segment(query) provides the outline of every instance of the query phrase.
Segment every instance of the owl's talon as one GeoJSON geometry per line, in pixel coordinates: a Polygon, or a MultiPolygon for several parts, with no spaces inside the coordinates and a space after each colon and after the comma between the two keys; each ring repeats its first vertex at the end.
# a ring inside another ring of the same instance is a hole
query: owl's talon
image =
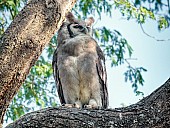
{"type": "Polygon", "coordinates": [[[64,104],[63,107],[72,108],[74,107],[74,104],[64,104]]]}
{"type": "Polygon", "coordinates": [[[84,108],[90,108],[91,110],[92,106],[93,105],[84,105],[84,108]]]}
{"type": "Polygon", "coordinates": [[[75,103],[73,104],[62,104],[63,107],[72,108],[79,108],[81,107],[77,104],[75,103]]]}
{"type": "Polygon", "coordinates": [[[100,106],[88,105],[84,105],[84,108],[91,109],[99,109],[100,107],[100,106]]]}
{"type": "Polygon", "coordinates": [[[73,104],[75,108],[80,108],[80,105],[79,105],[75,103],[73,104]]]}

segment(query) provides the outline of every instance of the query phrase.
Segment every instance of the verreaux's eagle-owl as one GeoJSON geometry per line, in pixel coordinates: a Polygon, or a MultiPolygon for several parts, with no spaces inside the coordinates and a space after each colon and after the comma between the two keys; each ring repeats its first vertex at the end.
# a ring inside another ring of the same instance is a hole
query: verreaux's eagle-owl
{"type": "Polygon", "coordinates": [[[66,16],[66,20],[61,26],[58,32],[58,36],[57,38],[58,44],[57,48],[54,53],[53,60],[52,64],[54,77],[56,82],[57,89],[61,104],[73,104],[81,108],[86,106],[94,108],[98,107],[107,108],[108,106],[108,96],[107,83],[107,79],[104,54],[95,40],[92,36],[92,30],[91,26],[95,20],[91,17],[84,21],[76,19],[70,11],[66,16]]]}

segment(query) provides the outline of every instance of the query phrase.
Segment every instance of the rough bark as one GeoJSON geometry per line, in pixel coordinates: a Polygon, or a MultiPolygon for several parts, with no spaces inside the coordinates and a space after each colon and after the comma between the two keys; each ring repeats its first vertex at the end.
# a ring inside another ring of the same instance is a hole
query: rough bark
{"type": "Polygon", "coordinates": [[[2,127],[3,117],[8,106],[14,96],[15,95],[25,79],[27,74],[29,73],[30,68],[35,62],[41,53],[47,43],[49,42],[53,35],[60,26],[64,19],[66,13],[72,8],[76,1],[77,0],[30,0],[30,1],[15,18],[11,25],[7,29],[3,36],[0,40],[0,127],[2,127]]]}
{"type": "Polygon", "coordinates": [[[128,107],[112,109],[97,109],[93,110],[89,109],[65,108],[64,107],[43,109],[35,112],[29,113],[21,117],[20,119],[9,125],[5,128],[60,128],[64,128],[68,127],[73,128],[106,128],[104,127],[113,128],[170,128],[170,78],[166,83],[153,92],[153,93],[148,96],[144,98],[139,102],[133,105],[128,106],[128,107]]]}

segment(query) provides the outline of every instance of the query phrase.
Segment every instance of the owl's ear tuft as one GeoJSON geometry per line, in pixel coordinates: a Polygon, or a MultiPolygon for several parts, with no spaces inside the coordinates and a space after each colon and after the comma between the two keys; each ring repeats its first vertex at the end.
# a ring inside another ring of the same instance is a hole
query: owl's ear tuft
{"type": "Polygon", "coordinates": [[[92,26],[92,25],[95,21],[93,17],[89,17],[89,18],[85,20],[87,26],[92,26]]]}
{"type": "Polygon", "coordinates": [[[69,11],[66,15],[66,19],[71,23],[74,23],[76,19],[75,19],[74,15],[70,12],[69,11]]]}

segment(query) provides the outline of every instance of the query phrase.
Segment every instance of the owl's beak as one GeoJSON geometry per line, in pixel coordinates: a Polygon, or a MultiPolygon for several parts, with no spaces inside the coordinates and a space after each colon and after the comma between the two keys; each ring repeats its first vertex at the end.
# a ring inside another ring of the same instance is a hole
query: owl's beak
{"type": "Polygon", "coordinates": [[[86,33],[84,34],[88,34],[88,29],[85,27],[84,26],[81,30],[81,32],[86,33]]]}

